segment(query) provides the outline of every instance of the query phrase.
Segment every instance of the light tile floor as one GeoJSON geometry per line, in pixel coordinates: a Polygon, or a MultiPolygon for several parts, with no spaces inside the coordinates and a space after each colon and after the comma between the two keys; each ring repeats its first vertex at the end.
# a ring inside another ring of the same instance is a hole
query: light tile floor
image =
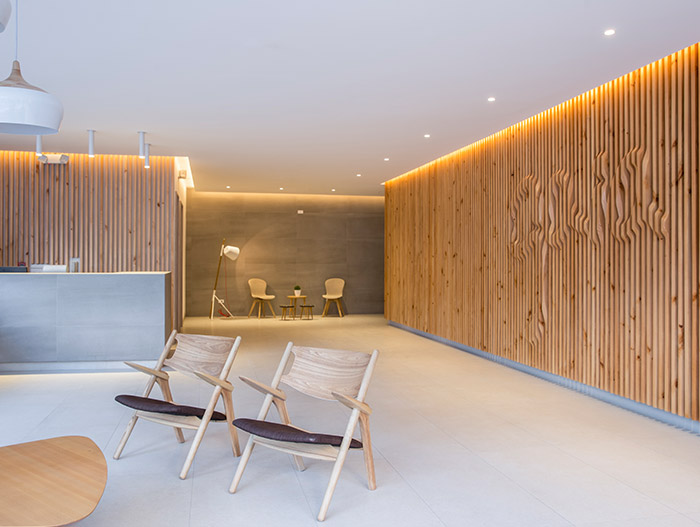
{"type": "MultiPolygon", "coordinates": [[[[378,488],[368,492],[361,452],[350,453],[325,524],[335,526],[647,526],[680,527],[700,524],[700,437],[387,325],[382,316],[350,316],[300,321],[188,318],[186,332],[242,336],[243,342],[233,370],[234,402],[238,416],[256,416],[262,397],[237,379],[241,374],[269,382],[287,341],[299,344],[381,352],[367,400],[375,410],[371,419],[378,488]]],[[[111,458],[130,413],[112,400],[117,393],[139,393],[146,379],[136,372],[0,376],[0,445],[62,435],[86,435],[104,450],[109,464],[109,482],[97,510],[80,525],[115,526],[314,525],[332,465],[308,459],[306,472],[298,473],[286,455],[262,448],[255,451],[236,495],[226,492],[238,462],[232,455],[225,426],[211,424],[188,479],[177,478],[192,436],[181,446],[170,429],[140,421],[119,462],[111,458]]],[[[342,432],[347,413],[341,406],[290,395],[290,414],[299,426],[342,432]]],[[[176,401],[200,405],[209,395],[195,380],[175,374],[173,382],[176,401]]]]}

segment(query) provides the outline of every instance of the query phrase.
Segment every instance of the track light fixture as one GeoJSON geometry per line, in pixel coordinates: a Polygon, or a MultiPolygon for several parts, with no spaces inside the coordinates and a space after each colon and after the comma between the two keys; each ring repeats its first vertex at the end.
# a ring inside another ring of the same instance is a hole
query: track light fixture
{"type": "Polygon", "coordinates": [[[147,132],[142,131],[138,131],[139,139],[139,158],[144,159],[145,155],[145,133],[147,132]]]}
{"type": "Polygon", "coordinates": [[[94,146],[94,138],[95,130],[89,129],[88,132],[88,155],[91,159],[95,157],[94,146]]]}

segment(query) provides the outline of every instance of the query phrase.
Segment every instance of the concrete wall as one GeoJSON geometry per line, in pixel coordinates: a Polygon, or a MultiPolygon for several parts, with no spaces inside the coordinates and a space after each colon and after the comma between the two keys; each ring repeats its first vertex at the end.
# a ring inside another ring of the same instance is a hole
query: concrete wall
{"type": "Polygon", "coordinates": [[[252,302],[247,280],[255,276],[268,282],[268,293],[278,296],[272,303],[279,316],[279,304],[287,302],[286,295],[292,295],[294,285],[299,284],[309,303],[315,304],[314,312],[320,314],[323,307],[324,282],[327,278],[338,277],[345,279],[344,304],[348,313],[383,313],[384,259],[384,197],[255,194],[198,192],[190,190],[188,194],[186,280],[186,312],[188,316],[208,315],[221,241],[225,237],[227,245],[239,246],[241,253],[237,261],[225,260],[226,276],[222,267],[218,289],[219,297],[228,297],[227,305],[234,315],[247,315],[252,302]]]}

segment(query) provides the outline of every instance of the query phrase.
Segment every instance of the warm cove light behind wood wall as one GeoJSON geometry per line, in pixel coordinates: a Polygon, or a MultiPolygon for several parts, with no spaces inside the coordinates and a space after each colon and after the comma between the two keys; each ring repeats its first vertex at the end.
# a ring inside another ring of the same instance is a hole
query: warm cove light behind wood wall
{"type": "Polygon", "coordinates": [[[151,169],[143,169],[143,160],[135,156],[99,155],[92,159],[83,154],[70,154],[68,165],[45,165],[37,162],[34,152],[0,151],[0,265],[15,265],[19,262],[34,263],[66,264],[71,257],[80,257],[82,272],[171,271],[173,288],[171,299],[173,310],[173,327],[180,327],[182,310],[182,215],[177,191],[172,157],[151,156],[151,169]]]}
{"type": "Polygon", "coordinates": [[[699,287],[700,230],[698,48],[696,44],[386,183],[386,255],[385,314],[392,321],[617,394],[698,421],[699,287]]]}

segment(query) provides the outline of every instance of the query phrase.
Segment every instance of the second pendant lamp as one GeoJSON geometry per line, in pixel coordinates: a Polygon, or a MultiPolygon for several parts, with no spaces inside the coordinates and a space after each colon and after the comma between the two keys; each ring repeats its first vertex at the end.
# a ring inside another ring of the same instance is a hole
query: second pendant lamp
{"type": "Polygon", "coordinates": [[[15,58],[10,76],[0,83],[0,133],[27,135],[41,135],[57,133],[63,117],[63,107],[58,98],[37,87],[26,82],[22,76],[18,59],[18,37],[19,29],[18,22],[19,0],[15,6],[15,58]]]}

